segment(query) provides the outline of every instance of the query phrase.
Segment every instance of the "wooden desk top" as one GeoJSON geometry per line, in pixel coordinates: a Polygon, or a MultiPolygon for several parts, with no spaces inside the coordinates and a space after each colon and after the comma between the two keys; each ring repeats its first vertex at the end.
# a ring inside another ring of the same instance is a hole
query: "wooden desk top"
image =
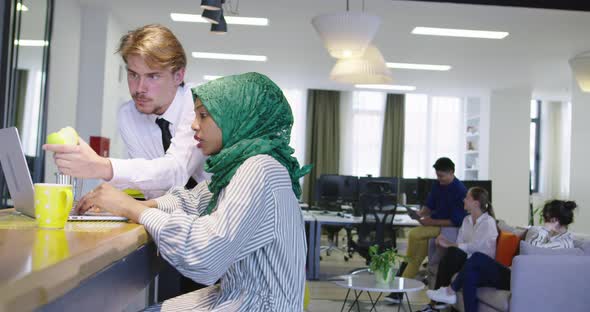
{"type": "Polygon", "coordinates": [[[112,263],[121,259],[148,242],[149,236],[142,225],[122,222],[68,222],[63,230],[46,230],[37,228],[33,219],[15,213],[13,209],[0,210],[0,311],[22,311],[33,310],[63,295],[78,285],[82,281],[103,269],[112,263]]]}

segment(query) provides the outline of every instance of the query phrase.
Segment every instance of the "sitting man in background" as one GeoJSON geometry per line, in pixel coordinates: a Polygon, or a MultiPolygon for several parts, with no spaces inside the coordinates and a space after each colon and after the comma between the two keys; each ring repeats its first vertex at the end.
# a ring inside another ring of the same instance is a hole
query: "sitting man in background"
{"type": "MultiPolygon", "coordinates": [[[[402,277],[409,278],[414,278],[418,272],[420,266],[428,254],[428,243],[431,238],[435,238],[441,233],[441,227],[460,227],[466,215],[464,208],[463,201],[467,193],[467,189],[460,180],[454,176],[455,166],[451,159],[446,157],[438,158],[433,167],[436,172],[437,180],[432,186],[425,205],[421,209],[418,213],[421,218],[418,220],[422,226],[416,227],[409,231],[407,254],[408,258],[408,263],[399,269],[403,270],[402,277]]],[[[392,293],[384,298],[391,303],[400,303],[402,298],[402,294],[396,293],[392,293]]]]}

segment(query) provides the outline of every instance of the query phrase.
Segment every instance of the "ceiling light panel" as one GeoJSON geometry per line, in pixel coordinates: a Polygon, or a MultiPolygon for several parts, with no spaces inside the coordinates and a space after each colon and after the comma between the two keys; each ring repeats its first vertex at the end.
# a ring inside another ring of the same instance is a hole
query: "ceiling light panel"
{"type": "Polygon", "coordinates": [[[27,6],[24,5],[19,2],[20,3],[17,3],[16,7],[17,11],[27,11],[29,10],[27,6]]]}
{"type": "MultiPolygon", "coordinates": [[[[233,16],[225,16],[226,23],[229,24],[239,25],[262,26],[268,26],[270,21],[266,18],[249,17],[233,16]]],[[[206,23],[210,23],[200,15],[194,14],[172,13],[171,12],[170,16],[173,21],[180,22],[189,22],[206,23]]]]}
{"type": "Polygon", "coordinates": [[[224,76],[214,75],[205,75],[204,74],[203,79],[207,81],[215,80],[224,76]]]}
{"type": "Polygon", "coordinates": [[[16,40],[15,39],[14,44],[20,46],[41,47],[44,46],[48,46],[49,42],[44,40],[30,40],[22,39],[20,40],[16,40]]]}
{"type": "Polygon", "coordinates": [[[443,36],[460,37],[475,38],[494,39],[502,39],[508,36],[509,34],[508,32],[494,31],[474,30],[460,29],[442,28],[426,27],[416,27],[412,30],[412,34],[425,35],[443,36]]]}
{"type": "Polygon", "coordinates": [[[424,70],[443,71],[447,71],[453,68],[449,65],[441,65],[421,64],[403,63],[399,63],[387,62],[386,65],[388,68],[403,69],[424,70]]]}
{"type": "Polygon", "coordinates": [[[192,58],[212,59],[235,60],[248,61],[252,61],[263,62],[267,61],[267,57],[262,55],[257,55],[235,54],[218,53],[200,52],[192,52],[192,58]]]}
{"type": "Polygon", "coordinates": [[[385,90],[406,91],[413,91],[417,88],[414,86],[397,85],[381,84],[358,84],[354,87],[361,89],[372,89],[385,90]]]}

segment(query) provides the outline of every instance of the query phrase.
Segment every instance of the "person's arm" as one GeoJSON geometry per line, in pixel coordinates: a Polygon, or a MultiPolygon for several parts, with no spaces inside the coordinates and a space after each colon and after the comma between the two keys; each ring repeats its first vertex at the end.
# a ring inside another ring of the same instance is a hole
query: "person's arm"
{"type": "Polygon", "coordinates": [[[210,285],[216,282],[227,270],[234,263],[239,259],[271,243],[276,237],[275,221],[276,213],[275,200],[267,201],[268,193],[272,191],[272,186],[265,181],[271,175],[262,168],[260,162],[248,160],[237,170],[230,183],[222,192],[216,210],[210,215],[200,217],[189,214],[182,210],[176,210],[170,215],[156,209],[145,210],[140,219],[140,223],[144,224],[158,246],[162,256],[184,275],[200,283],[210,285]]]}
{"type": "MultiPolygon", "coordinates": [[[[197,143],[194,138],[194,133],[190,127],[191,124],[194,119],[194,111],[189,112],[185,112],[180,122],[176,127],[176,131],[169,148],[164,156],[162,157],[149,160],[140,158],[128,159],[110,159],[113,170],[113,175],[109,183],[119,188],[132,188],[139,189],[143,191],[158,191],[167,190],[175,186],[184,186],[192,173],[199,170],[203,170],[205,158],[200,149],[196,148],[197,143]]],[[[134,145],[142,143],[140,138],[126,140],[130,155],[133,157],[134,145]]]]}
{"type": "Polygon", "coordinates": [[[422,218],[418,220],[422,225],[427,226],[436,226],[443,227],[450,226],[454,226],[450,219],[434,219],[428,216],[422,218]]]}
{"type": "Polygon", "coordinates": [[[544,227],[537,226],[529,229],[526,237],[526,241],[532,245],[537,247],[554,249],[559,248],[574,248],[573,239],[571,233],[567,232],[558,235],[552,238],[549,231],[544,227]]]}
{"type": "Polygon", "coordinates": [[[423,217],[427,217],[431,215],[431,209],[426,206],[422,206],[420,210],[417,212],[419,216],[423,217]]]}
{"type": "Polygon", "coordinates": [[[166,194],[151,201],[156,202],[154,207],[167,213],[171,213],[179,209],[183,210],[188,214],[199,215],[206,209],[211,199],[212,195],[209,190],[207,183],[199,183],[196,187],[191,190],[187,190],[182,187],[177,187],[172,189],[166,194]]]}

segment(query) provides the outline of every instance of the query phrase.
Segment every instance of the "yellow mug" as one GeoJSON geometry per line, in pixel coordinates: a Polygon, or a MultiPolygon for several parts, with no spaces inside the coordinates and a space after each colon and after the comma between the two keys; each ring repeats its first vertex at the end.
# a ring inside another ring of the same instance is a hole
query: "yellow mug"
{"type": "Polygon", "coordinates": [[[66,238],[66,234],[64,230],[53,230],[39,229],[37,232],[33,247],[32,258],[33,270],[39,270],[45,268],[65,259],[69,256],[69,249],[68,242],[66,238]]]}
{"type": "Polygon", "coordinates": [[[42,228],[59,229],[64,228],[66,222],[73,206],[73,196],[72,185],[53,184],[45,183],[38,183],[34,185],[35,193],[35,214],[38,227],[42,228]]]}

